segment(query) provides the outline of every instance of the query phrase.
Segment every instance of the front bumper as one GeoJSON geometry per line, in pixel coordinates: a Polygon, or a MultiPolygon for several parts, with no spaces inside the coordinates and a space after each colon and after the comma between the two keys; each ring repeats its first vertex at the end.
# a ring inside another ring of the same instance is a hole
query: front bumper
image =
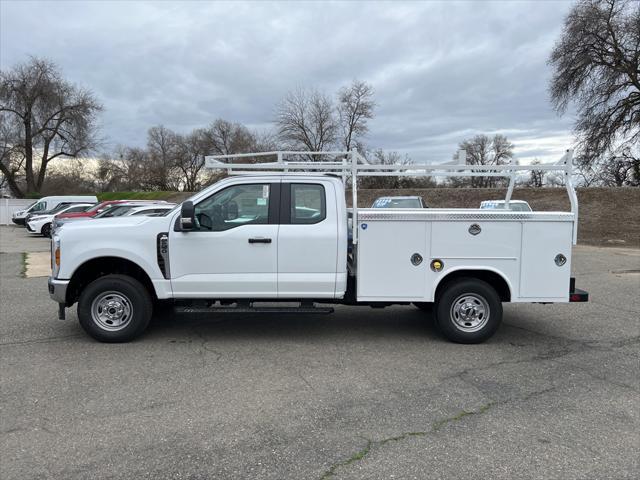
{"type": "Polygon", "coordinates": [[[48,289],[51,299],[60,304],[66,305],[66,294],[68,286],[70,282],[69,280],[60,280],[49,276],[48,283],[48,289]]]}
{"type": "Polygon", "coordinates": [[[25,224],[25,219],[24,217],[20,218],[14,218],[16,217],[12,218],[12,222],[17,225],[24,226],[25,224]]]}
{"type": "Polygon", "coordinates": [[[36,231],[36,230],[29,221],[28,223],[27,221],[26,226],[27,230],[32,233],[35,233],[36,231]]]}

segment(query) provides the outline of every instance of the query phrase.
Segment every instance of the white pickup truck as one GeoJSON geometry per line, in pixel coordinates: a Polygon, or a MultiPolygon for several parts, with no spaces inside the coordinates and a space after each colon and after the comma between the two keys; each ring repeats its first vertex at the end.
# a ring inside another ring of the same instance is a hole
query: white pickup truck
{"type": "MultiPolygon", "coordinates": [[[[236,173],[199,192],[163,217],[121,217],[66,225],[52,239],[52,273],[48,286],[51,298],[59,304],[59,318],[65,318],[65,309],[76,303],[80,325],[95,339],[107,342],[128,341],[144,332],[155,308],[175,308],[183,312],[258,312],[331,313],[331,304],[378,307],[404,303],[432,309],[441,332],[452,341],[475,344],[492,336],[502,321],[502,302],[556,302],[587,301],[587,293],[576,289],[570,275],[572,243],[575,239],[577,202],[571,182],[570,151],[561,165],[534,167],[565,171],[573,212],[522,212],[470,209],[348,209],[345,199],[345,184],[351,183],[352,205],[357,205],[357,178],[367,175],[485,175],[515,178],[513,171],[527,168],[519,166],[491,167],[491,171],[481,166],[383,166],[366,164],[356,152],[342,152],[347,158],[329,162],[285,162],[286,155],[298,152],[271,152],[252,156],[277,155],[278,163],[223,164],[218,157],[207,157],[207,166],[236,173]]],[[[514,187],[509,185],[507,203],[514,187]]]]}

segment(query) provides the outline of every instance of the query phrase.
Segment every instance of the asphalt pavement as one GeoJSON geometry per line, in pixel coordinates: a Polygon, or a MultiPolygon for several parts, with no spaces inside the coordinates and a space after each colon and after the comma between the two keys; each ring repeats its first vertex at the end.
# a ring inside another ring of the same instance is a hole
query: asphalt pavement
{"type": "Polygon", "coordinates": [[[69,309],[66,322],[57,320],[57,306],[47,298],[46,277],[24,278],[23,251],[47,251],[48,239],[30,238],[23,229],[0,227],[0,479],[250,479],[634,479],[640,477],[640,250],[577,246],[573,266],[578,286],[591,292],[590,303],[549,305],[505,304],[505,321],[495,337],[482,345],[456,345],[440,337],[428,315],[408,305],[382,309],[337,307],[333,315],[238,315],[213,317],[161,314],[141,339],[127,344],[100,344],[83,334],[74,309],[69,309]]]}

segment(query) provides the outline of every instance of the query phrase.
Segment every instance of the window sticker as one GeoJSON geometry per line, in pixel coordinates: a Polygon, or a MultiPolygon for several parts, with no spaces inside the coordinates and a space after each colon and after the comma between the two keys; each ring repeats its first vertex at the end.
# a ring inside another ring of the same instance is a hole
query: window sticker
{"type": "Polygon", "coordinates": [[[268,199],[269,197],[269,186],[267,185],[263,185],[262,196],[263,199],[268,199]]]}
{"type": "Polygon", "coordinates": [[[257,201],[257,205],[260,206],[266,206],[267,204],[267,198],[258,198],[257,201]]]}

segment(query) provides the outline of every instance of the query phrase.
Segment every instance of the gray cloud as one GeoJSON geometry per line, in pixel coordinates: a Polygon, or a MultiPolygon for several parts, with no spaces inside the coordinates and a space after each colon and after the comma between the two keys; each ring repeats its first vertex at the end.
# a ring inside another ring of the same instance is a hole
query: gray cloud
{"type": "Polygon", "coordinates": [[[504,133],[516,143],[518,156],[526,160],[537,156],[546,161],[560,156],[570,141],[571,117],[558,118],[549,104],[546,88],[551,73],[545,62],[571,4],[566,2],[324,3],[117,2],[22,2],[0,3],[0,64],[4,69],[32,54],[56,60],[68,78],[95,91],[104,104],[103,133],[111,143],[143,144],[148,126],[162,123],[179,131],[187,131],[221,117],[262,129],[270,125],[275,105],[288,90],[304,84],[332,93],[355,78],[373,83],[379,107],[368,140],[369,145],[408,153],[418,161],[449,159],[460,140],[476,133],[504,133]]]}

